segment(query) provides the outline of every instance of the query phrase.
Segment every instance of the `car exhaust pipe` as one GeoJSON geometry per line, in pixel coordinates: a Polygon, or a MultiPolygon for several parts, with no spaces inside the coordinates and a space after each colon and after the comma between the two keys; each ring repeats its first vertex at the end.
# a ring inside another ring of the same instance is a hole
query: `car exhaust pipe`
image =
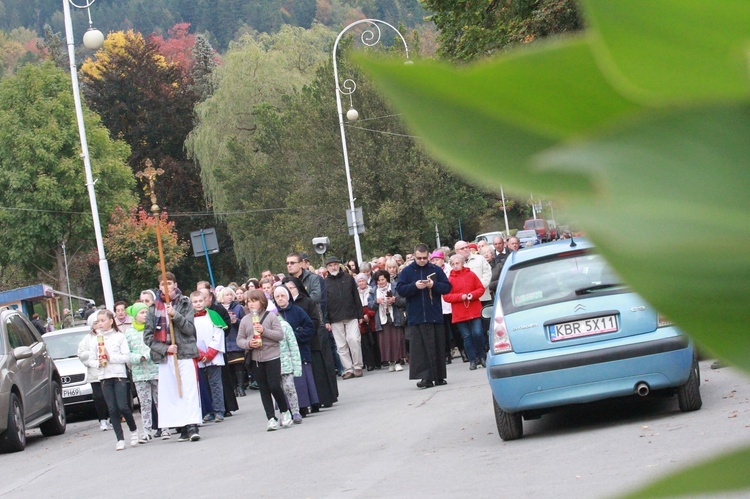
{"type": "Polygon", "coordinates": [[[649,385],[645,382],[638,382],[635,387],[635,391],[639,396],[644,397],[648,395],[650,391],[650,389],[649,385]]]}

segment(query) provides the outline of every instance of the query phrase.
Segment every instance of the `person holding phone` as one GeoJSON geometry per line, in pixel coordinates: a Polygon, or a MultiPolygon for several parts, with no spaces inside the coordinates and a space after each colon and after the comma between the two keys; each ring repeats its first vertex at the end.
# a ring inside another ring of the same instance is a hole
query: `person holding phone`
{"type": "Polygon", "coordinates": [[[396,293],[406,299],[407,311],[407,324],[406,335],[410,342],[410,379],[418,379],[417,388],[426,388],[446,384],[445,341],[445,333],[443,321],[441,296],[451,291],[451,284],[441,268],[429,262],[429,251],[427,245],[420,243],[415,248],[413,262],[406,266],[400,274],[396,284],[396,293]]]}

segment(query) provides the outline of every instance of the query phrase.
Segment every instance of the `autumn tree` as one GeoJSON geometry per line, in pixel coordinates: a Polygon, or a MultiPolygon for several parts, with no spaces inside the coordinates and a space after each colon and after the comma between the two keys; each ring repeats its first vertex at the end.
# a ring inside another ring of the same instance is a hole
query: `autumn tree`
{"type": "Polygon", "coordinates": [[[108,251],[113,286],[119,299],[131,301],[137,299],[140,290],[152,288],[161,272],[156,232],[158,223],[167,269],[175,269],[185,260],[188,243],[178,239],[173,220],[169,222],[167,212],[162,212],[158,218],[149,215],[142,209],[133,207],[128,211],[119,207],[112,214],[104,241],[108,251]]]}
{"type": "MultiPolygon", "coordinates": [[[[0,248],[0,267],[14,263],[30,278],[41,276],[54,282],[58,289],[65,289],[64,266],[61,243],[65,242],[69,255],[88,250],[95,245],[93,226],[84,170],[80,156],[81,152],[70,78],[61,70],[49,62],[42,65],[24,65],[15,76],[0,80],[0,190],[2,197],[0,212],[0,224],[3,228],[4,241],[0,248]]],[[[126,163],[129,147],[122,141],[112,140],[97,116],[84,107],[85,123],[100,215],[106,218],[114,208],[131,204],[135,180],[126,163]]]]}
{"type": "MultiPolygon", "coordinates": [[[[205,226],[207,207],[197,166],[185,153],[184,142],[194,123],[194,105],[199,98],[189,69],[196,66],[187,60],[186,52],[193,55],[186,40],[194,40],[182,26],[172,31],[179,40],[172,45],[170,39],[146,38],[134,31],[111,33],[106,39],[103,49],[96,53],[95,58],[85,62],[82,68],[84,93],[92,108],[101,112],[103,121],[116,137],[120,137],[132,146],[132,154],[128,161],[134,173],[143,170],[145,160],[149,159],[165,172],[159,179],[156,188],[159,204],[173,214],[178,235],[183,240],[189,240],[189,232],[205,226]],[[163,45],[169,48],[167,54],[160,52],[163,45]]],[[[193,272],[201,268],[187,264],[185,268],[175,270],[183,275],[185,281],[193,278],[193,272]]],[[[230,244],[224,246],[221,256],[230,261],[234,260],[230,244]]],[[[142,192],[140,205],[150,207],[150,202],[142,192]]],[[[199,278],[206,278],[204,270],[199,278]]]]}

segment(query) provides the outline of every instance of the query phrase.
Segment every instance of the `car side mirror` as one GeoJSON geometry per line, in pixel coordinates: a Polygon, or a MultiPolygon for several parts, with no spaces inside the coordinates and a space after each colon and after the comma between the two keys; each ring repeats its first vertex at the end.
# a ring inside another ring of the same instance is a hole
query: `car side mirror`
{"type": "Polygon", "coordinates": [[[20,346],[13,349],[13,354],[16,360],[21,360],[33,357],[33,353],[31,348],[27,346],[20,346]]]}

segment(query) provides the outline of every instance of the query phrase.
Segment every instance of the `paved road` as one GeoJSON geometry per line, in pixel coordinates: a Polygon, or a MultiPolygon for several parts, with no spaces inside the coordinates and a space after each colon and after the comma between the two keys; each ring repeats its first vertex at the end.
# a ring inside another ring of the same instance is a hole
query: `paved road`
{"type": "Polygon", "coordinates": [[[100,432],[95,421],[87,420],[70,423],[65,436],[42,438],[37,430],[31,431],[27,451],[0,456],[0,497],[155,497],[227,497],[231,496],[282,497],[467,497],[471,495],[503,497],[611,497],[685,465],[722,451],[750,444],[750,380],[731,368],[712,371],[708,361],[701,362],[703,409],[686,415],[678,411],[676,397],[621,401],[587,406],[586,410],[566,410],[525,423],[525,438],[506,443],[498,439],[484,369],[470,372],[464,363],[448,365],[449,385],[419,391],[405,373],[378,371],[340,383],[340,401],[332,408],[306,418],[302,425],[267,433],[260,401],[255,391],[241,400],[241,410],[223,423],[204,426],[201,442],[158,441],[116,453],[113,432],[100,432]]]}

